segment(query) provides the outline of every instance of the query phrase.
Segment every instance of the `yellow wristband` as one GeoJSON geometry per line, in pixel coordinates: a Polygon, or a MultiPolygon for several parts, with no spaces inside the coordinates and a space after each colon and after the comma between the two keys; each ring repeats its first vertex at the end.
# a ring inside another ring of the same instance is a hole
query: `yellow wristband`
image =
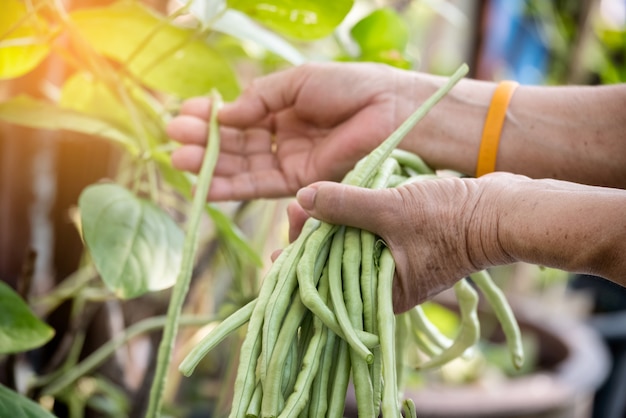
{"type": "Polygon", "coordinates": [[[519,83],[512,81],[501,81],[497,86],[492,98],[483,129],[482,137],[478,155],[476,170],[476,177],[495,171],[496,160],[501,133],[509,103],[519,83]]]}

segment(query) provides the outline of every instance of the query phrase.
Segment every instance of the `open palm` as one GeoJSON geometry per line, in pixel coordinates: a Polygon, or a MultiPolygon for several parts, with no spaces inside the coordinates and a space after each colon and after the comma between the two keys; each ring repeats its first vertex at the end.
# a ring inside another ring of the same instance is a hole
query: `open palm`
{"type": "MultiPolygon", "coordinates": [[[[319,180],[341,180],[354,164],[387,137],[415,106],[406,88],[408,76],[403,71],[376,64],[308,64],[256,79],[236,101],[225,105],[219,112],[221,131],[221,150],[209,196],[209,200],[241,200],[254,198],[292,196],[299,188],[319,180]]],[[[207,120],[211,105],[208,99],[198,98],[187,101],[168,127],[169,136],[183,144],[172,156],[173,164],[179,169],[197,172],[200,167],[207,135],[207,120]]]]}

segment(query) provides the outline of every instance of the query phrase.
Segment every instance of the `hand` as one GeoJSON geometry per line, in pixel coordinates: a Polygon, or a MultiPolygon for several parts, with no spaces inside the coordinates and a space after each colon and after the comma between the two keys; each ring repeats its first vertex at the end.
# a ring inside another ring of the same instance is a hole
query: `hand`
{"type": "Polygon", "coordinates": [[[373,190],[328,182],[319,182],[299,191],[296,198],[301,208],[289,207],[290,227],[290,239],[296,237],[307,215],[327,222],[366,229],[380,236],[390,248],[396,263],[396,277],[394,281],[394,309],[398,312],[403,312],[448,288],[463,277],[487,267],[513,261],[499,246],[496,207],[492,201],[513,182],[527,181],[527,177],[496,173],[477,179],[450,178],[421,181],[397,188],[373,190]]]}
{"type": "MultiPolygon", "coordinates": [[[[237,200],[291,196],[300,188],[319,180],[340,181],[359,159],[367,154],[393,131],[418,105],[418,96],[412,93],[412,73],[377,64],[349,64],[329,63],[304,65],[256,79],[236,102],[224,105],[219,114],[221,129],[221,152],[209,195],[209,200],[237,200]]],[[[168,126],[168,135],[184,145],[173,153],[172,161],[175,168],[195,172],[199,171],[207,135],[207,121],[211,105],[208,99],[198,98],[185,101],[180,113],[168,126]]]]}

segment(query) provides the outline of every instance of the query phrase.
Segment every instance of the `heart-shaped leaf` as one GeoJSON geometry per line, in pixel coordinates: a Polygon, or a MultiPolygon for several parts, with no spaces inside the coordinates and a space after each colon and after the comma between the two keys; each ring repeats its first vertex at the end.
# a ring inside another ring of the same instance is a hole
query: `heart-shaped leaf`
{"type": "Polygon", "coordinates": [[[406,23],[400,15],[394,10],[390,8],[381,8],[375,10],[355,24],[349,33],[363,51],[397,50],[402,52],[406,48],[409,38],[409,31],[406,23]]]}
{"type": "Polygon", "coordinates": [[[55,418],[55,416],[41,407],[41,406],[29,399],[13,391],[2,385],[0,385],[0,416],[4,417],[21,418],[55,418]]]}
{"type": "Polygon", "coordinates": [[[230,8],[237,9],[277,32],[290,37],[303,40],[314,40],[330,35],[343,20],[353,6],[354,0],[229,0],[226,2],[230,8]]]}
{"type": "Polygon", "coordinates": [[[161,209],[149,200],[139,198],[123,187],[115,184],[98,184],[87,187],[81,194],[79,200],[83,237],[93,259],[96,268],[107,286],[120,297],[126,299],[139,296],[149,291],[161,290],[170,287],[174,284],[180,268],[184,234],[177,224],[161,209]]]}
{"type": "MultiPolygon", "coordinates": [[[[54,336],[55,330],[38,318],[20,296],[9,286],[0,281],[0,354],[16,353],[33,349],[43,345],[54,336]]],[[[11,415],[6,415],[0,414],[0,416],[13,416],[11,415]]],[[[0,404],[0,412],[2,407],[0,404]]]]}
{"type": "Polygon", "coordinates": [[[229,9],[223,12],[217,20],[213,22],[211,28],[216,31],[224,33],[241,40],[251,41],[272,52],[294,65],[299,65],[305,62],[306,58],[302,54],[297,48],[275,33],[264,28],[244,14],[236,10],[229,9]]]}
{"type": "Polygon", "coordinates": [[[356,23],[350,31],[350,35],[360,47],[360,55],[358,59],[362,61],[368,61],[381,62],[401,68],[409,68],[411,64],[410,60],[405,56],[405,51],[407,47],[409,39],[409,29],[407,24],[402,17],[394,9],[386,7],[375,10],[356,23]]]}

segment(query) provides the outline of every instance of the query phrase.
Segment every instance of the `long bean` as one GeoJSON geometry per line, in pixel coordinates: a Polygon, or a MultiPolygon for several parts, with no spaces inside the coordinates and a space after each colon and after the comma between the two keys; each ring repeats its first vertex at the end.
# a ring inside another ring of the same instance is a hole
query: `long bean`
{"type": "Polygon", "coordinates": [[[512,309],[501,289],[492,281],[491,277],[487,271],[485,270],[469,275],[484,295],[492,307],[505,335],[514,366],[519,369],[523,366],[524,360],[524,354],[520,329],[512,309]]]}
{"type": "Polygon", "coordinates": [[[335,314],[322,300],[316,287],[318,280],[313,274],[314,268],[314,264],[321,247],[325,244],[326,240],[330,239],[336,227],[332,225],[324,223],[317,232],[320,236],[311,239],[307,241],[304,252],[297,266],[297,275],[299,286],[299,290],[302,302],[331,329],[347,341],[352,347],[358,351],[365,357],[371,356],[371,351],[367,348],[379,345],[379,340],[376,335],[364,332],[357,332],[351,328],[346,328],[347,334],[339,324],[335,314]]]}
{"type": "MultiPolygon", "coordinates": [[[[360,234],[361,242],[361,265],[360,280],[363,310],[363,325],[365,331],[378,335],[377,311],[378,307],[377,294],[377,279],[376,262],[378,253],[376,249],[377,237],[372,233],[362,229],[360,234]]],[[[380,346],[371,348],[373,356],[373,361],[369,367],[369,371],[372,388],[373,410],[378,411],[380,407],[380,401],[382,394],[382,361],[380,351],[380,346]]]]}
{"type": "MultiPolygon", "coordinates": [[[[347,312],[347,316],[353,328],[358,329],[363,329],[363,318],[364,302],[361,293],[360,276],[361,256],[360,230],[348,226],[345,231],[341,268],[343,283],[343,298],[347,312]]],[[[357,404],[361,405],[360,414],[364,416],[375,416],[373,399],[374,393],[368,362],[351,349],[350,356],[352,367],[353,383],[357,404]]],[[[370,365],[374,363],[374,354],[372,353],[370,365]]]]}
{"type": "Polygon", "coordinates": [[[240,350],[240,361],[235,380],[234,392],[231,412],[229,417],[232,418],[242,417],[245,413],[245,409],[250,402],[256,382],[255,374],[257,359],[261,351],[262,346],[261,341],[262,334],[261,332],[265,309],[276,284],[278,278],[278,274],[284,261],[289,255],[291,248],[287,247],[280,254],[270,269],[264,280],[255,306],[248,325],[248,329],[240,350]]]}
{"type": "Polygon", "coordinates": [[[242,307],[222,321],[194,347],[179,366],[179,370],[186,376],[190,376],[199,362],[204,358],[206,354],[233,332],[248,322],[256,305],[257,300],[255,299],[242,307]]]}
{"type": "Polygon", "coordinates": [[[260,414],[261,403],[262,395],[262,387],[260,382],[257,383],[249,404],[247,407],[245,417],[248,418],[257,418],[260,414]]]}
{"type": "MultiPolygon", "coordinates": [[[[327,329],[319,318],[315,317],[313,323],[314,334],[303,358],[301,369],[296,381],[293,393],[288,398],[284,408],[278,417],[285,418],[290,418],[298,415],[306,407],[306,403],[309,397],[311,387],[317,373],[321,355],[325,346],[327,337],[327,329]]],[[[321,299],[326,299],[328,294],[328,290],[325,286],[321,286],[320,291],[321,299]]]]}
{"type": "Polygon", "coordinates": [[[445,349],[452,345],[452,341],[439,330],[427,317],[421,305],[418,305],[410,310],[410,317],[416,328],[422,332],[440,349],[445,349]]]}
{"type": "Polygon", "coordinates": [[[334,353],[337,342],[337,335],[327,328],[327,340],[320,363],[319,369],[312,386],[308,412],[306,416],[311,417],[325,417],[328,406],[328,393],[329,381],[332,369],[334,365],[334,353]]]}
{"type": "Polygon", "coordinates": [[[274,347],[278,338],[281,324],[290,305],[291,300],[291,296],[297,285],[296,268],[296,262],[302,254],[306,240],[320,226],[319,222],[306,222],[300,235],[291,247],[290,252],[278,274],[277,284],[270,297],[264,315],[263,330],[262,328],[263,340],[261,370],[261,380],[265,381],[266,368],[270,361],[274,347]]]}
{"type": "Polygon", "coordinates": [[[345,340],[339,339],[337,346],[337,353],[335,354],[336,362],[329,390],[329,397],[327,415],[328,418],[342,418],[344,413],[347,389],[349,384],[350,376],[351,364],[349,360],[350,356],[350,347],[345,340]]]}
{"type": "Polygon", "coordinates": [[[162,406],[167,374],[171,361],[173,348],[178,330],[182,309],[191,281],[193,271],[194,261],[199,243],[199,226],[206,202],[206,199],[219,153],[220,141],[219,127],[217,121],[217,112],[221,104],[221,96],[215,90],[212,95],[213,103],[210,119],[207,150],[203,159],[196,188],[196,194],[193,200],[184,241],[180,269],[173,290],[167,313],[167,322],[164,328],[162,338],[158,348],[156,369],[150,391],[146,416],[150,418],[157,418],[160,414],[162,406]]]}
{"type": "MultiPolygon", "coordinates": [[[[241,348],[230,417],[259,416],[264,417],[343,417],[348,383],[352,377],[360,416],[376,416],[380,410],[385,418],[400,417],[402,409],[407,417],[416,417],[416,408],[410,399],[400,403],[399,391],[404,364],[403,348],[408,346],[405,339],[412,335],[418,348],[429,357],[422,367],[437,367],[463,354],[478,341],[480,330],[477,313],[478,294],[465,279],[453,286],[459,303],[461,321],[460,328],[454,341],[446,337],[428,320],[420,306],[406,314],[395,317],[392,304],[392,283],[394,279],[395,263],[389,249],[371,232],[308,219],[299,238],[286,247],[270,269],[254,302],[237,312],[236,317],[223,320],[220,329],[193,351],[194,356],[185,359],[180,369],[191,371],[199,359],[234,329],[247,323],[248,329],[241,348]]],[[[421,181],[439,177],[419,157],[396,148],[402,139],[467,72],[467,66],[462,65],[435,94],[429,98],[371,153],[359,161],[341,183],[376,189],[396,186],[412,181],[421,181]]],[[[479,274],[471,277],[491,303],[507,335],[515,359],[519,357],[521,344],[515,331],[515,322],[504,296],[488,277],[479,274]]]]}
{"type": "Polygon", "coordinates": [[[264,380],[262,379],[263,384],[262,417],[274,417],[278,415],[281,406],[282,396],[281,383],[286,359],[293,342],[297,337],[297,331],[307,311],[305,306],[301,302],[299,294],[297,292],[293,295],[293,299],[286,316],[279,329],[279,334],[267,368],[267,373],[264,380]]]}
{"type": "Polygon", "coordinates": [[[382,370],[383,378],[383,388],[381,408],[384,417],[399,417],[396,366],[395,337],[396,319],[393,312],[392,301],[392,282],[394,275],[395,267],[395,263],[390,251],[388,248],[383,248],[380,256],[379,263],[378,296],[378,313],[377,313],[381,343],[382,370]]]}
{"type": "Polygon", "coordinates": [[[475,289],[469,284],[467,280],[463,279],[454,285],[454,290],[459,303],[459,307],[461,315],[461,324],[460,329],[452,345],[435,357],[422,365],[422,369],[438,367],[460,356],[469,348],[475,345],[478,341],[480,337],[480,325],[477,312],[479,297],[475,289]]]}

